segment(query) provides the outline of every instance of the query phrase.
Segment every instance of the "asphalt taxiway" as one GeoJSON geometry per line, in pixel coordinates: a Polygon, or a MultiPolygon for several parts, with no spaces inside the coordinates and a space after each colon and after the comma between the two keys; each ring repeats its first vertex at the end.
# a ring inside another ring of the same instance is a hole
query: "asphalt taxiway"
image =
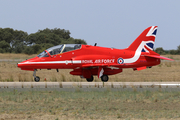
{"type": "Polygon", "coordinates": [[[0,90],[11,90],[15,89],[24,90],[47,90],[70,91],[81,90],[85,91],[94,90],[111,90],[120,91],[125,90],[138,91],[150,90],[152,91],[156,90],[174,91],[180,91],[180,82],[103,82],[105,83],[101,82],[0,82],[0,90]]]}

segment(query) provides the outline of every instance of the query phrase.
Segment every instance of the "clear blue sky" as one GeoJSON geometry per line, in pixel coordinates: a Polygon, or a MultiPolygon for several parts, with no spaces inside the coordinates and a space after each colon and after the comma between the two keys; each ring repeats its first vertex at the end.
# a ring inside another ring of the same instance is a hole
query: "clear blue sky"
{"type": "Polygon", "coordinates": [[[93,45],[96,41],[98,44],[98,46],[113,47],[122,49],[128,47],[143,30],[150,26],[154,25],[158,25],[158,30],[155,44],[155,48],[162,47],[167,50],[172,49],[177,49],[177,46],[180,45],[180,0],[0,0],[0,27],[4,28],[8,27],[19,30],[23,30],[29,34],[37,32],[40,29],[51,28],[49,29],[58,28],[65,29],[71,31],[71,37],[80,39],[84,39],[88,44],[93,45]]]}

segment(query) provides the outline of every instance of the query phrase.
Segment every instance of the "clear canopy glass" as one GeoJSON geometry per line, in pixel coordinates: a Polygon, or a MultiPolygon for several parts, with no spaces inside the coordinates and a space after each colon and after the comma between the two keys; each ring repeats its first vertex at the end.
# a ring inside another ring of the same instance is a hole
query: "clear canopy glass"
{"type": "Polygon", "coordinates": [[[49,57],[48,53],[45,51],[44,51],[37,56],[39,57],[49,57]]]}
{"type": "Polygon", "coordinates": [[[44,51],[37,56],[40,57],[49,57],[48,53],[46,53],[46,51],[49,52],[50,55],[54,55],[66,52],[74,50],[79,49],[81,48],[81,44],[62,44],[64,45],[59,45],[49,48],[45,51],[44,51]]]}
{"type": "Polygon", "coordinates": [[[51,54],[49,55],[53,55],[61,53],[61,52],[64,47],[64,45],[59,45],[52,47],[47,49],[47,51],[51,54]]]}

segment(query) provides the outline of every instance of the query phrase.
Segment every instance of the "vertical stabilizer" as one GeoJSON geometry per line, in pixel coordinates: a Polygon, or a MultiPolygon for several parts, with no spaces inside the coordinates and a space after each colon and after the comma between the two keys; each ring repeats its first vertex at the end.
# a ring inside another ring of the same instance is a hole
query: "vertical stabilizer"
{"type": "Polygon", "coordinates": [[[136,51],[137,49],[141,51],[142,52],[148,52],[153,50],[155,40],[157,31],[157,26],[152,26],[150,27],[149,27],[142,32],[135,40],[127,49],[128,50],[136,51]]]}

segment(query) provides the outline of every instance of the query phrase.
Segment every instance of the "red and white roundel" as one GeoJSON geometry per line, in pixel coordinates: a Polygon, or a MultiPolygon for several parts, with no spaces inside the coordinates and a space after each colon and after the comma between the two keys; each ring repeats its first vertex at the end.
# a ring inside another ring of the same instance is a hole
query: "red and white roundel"
{"type": "Polygon", "coordinates": [[[117,62],[119,63],[117,64],[123,64],[124,62],[123,58],[118,58],[117,62]]]}

